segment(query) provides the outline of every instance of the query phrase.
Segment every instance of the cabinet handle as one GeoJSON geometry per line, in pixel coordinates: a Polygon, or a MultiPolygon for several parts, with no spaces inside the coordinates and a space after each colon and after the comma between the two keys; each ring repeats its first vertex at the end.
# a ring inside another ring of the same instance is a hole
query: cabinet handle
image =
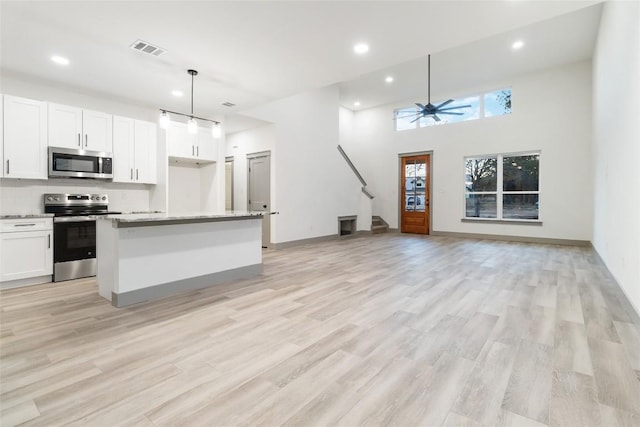
{"type": "Polygon", "coordinates": [[[48,234],[48,249],[52,248],[51,247],[51,236],[52,235],[48,234]]]}
{"type": "Polygon", "coordinates": [[[192,156],[195,155],[195,146],[192,145],[192,156]]]}
{"type": "Polygon", "coordinates": [[[6,172],[8,176],[10,172],[10,161],[8,158],[6,162],[7,165],[6,172]]]}
{"type": "Polygon", "coordinates": [[[139,171],[136,167],[136,181],[139,180],[139,175],[138,173],[139,171]]]}
{"type": "Polygon", "coordinates": [[[81,135],[80,133],[76,134],[78,135],[78,146],[81,147],[81,135]]]}
{"type": "Polygon", "coordinates": [[[197,146],[196,149],[196,156],[199,157],[199,146],[197,146]]]}
{"type": "Polygon", "coordinates": [[[14,224],[15,227],[25,227],[36,226],[36,224],[34,223],[23,223],[21,224],[14,224]]]}
{"type": "Polygon", "coordinates": [[[131,168],[130,171],[130,180],[133,181],[133,168],[131,168]]]}
{"type": "Polygon", "coordinates": [[[89,146],[88,145],[88,134],[85,134],[85,147],[89,146]]]}

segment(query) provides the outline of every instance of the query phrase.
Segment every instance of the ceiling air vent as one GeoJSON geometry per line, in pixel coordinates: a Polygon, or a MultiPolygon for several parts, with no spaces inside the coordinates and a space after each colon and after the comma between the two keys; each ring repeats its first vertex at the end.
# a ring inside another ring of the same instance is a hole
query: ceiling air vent
{"type": "Polygon", "coordinates": [[[155,56],[159,56],[166,52],[166,49],[161,48],[153,45],[147,42],[138,39],[137,41],[130,45],[130,49],[131,48],[140,52],[149,54],[155,56]]]}
{"type": "Polygon", "coordinates": [[[234,107],[236,104],[229,102],[225,102],[221,104],[224,106],[227,107],[234,107]]]}

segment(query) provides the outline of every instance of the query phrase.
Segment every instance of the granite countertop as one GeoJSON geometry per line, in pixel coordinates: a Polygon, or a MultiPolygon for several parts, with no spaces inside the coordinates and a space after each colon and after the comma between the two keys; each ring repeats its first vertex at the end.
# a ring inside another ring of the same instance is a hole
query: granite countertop
{"type": "Polygon", "coordinates": [[[0,219],[18,219],[39,218],[52,218],[54,215],[50,213],[38,213],[36,214],[4,214],[0,215],[0,219]]]}
{"type": "Polygon", "coordinates": [[[213,222],[252,219],[262,218],[264,212],[246,211],[228,211],[226,212],[197,212],[175,213],[146,213],[130,214],[108,215],[96,217],[97,219],[111,221],[113,226],[117,228],[158,225],[181,224],[204,222],[213,222]]]}

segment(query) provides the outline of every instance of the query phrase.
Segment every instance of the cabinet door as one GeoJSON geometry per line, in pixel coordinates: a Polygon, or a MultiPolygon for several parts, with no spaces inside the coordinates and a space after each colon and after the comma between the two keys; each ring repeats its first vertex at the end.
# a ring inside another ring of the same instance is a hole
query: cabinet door
{"type": "Polygon", "coordinates": [[[134,120],[129,118],[114,116],[113,121],[113,182],[133,182],[135,178],[134,171],[134,120]]]}
{"type": "Polygon", "coordinates": [[[141,183],[152,184],[156,184],[156,169],[157,159],[156,155],[157,129],[155,123],[140,121],[136,120],[134,133],[135,137],[135,148],[134,152],[135,166],[135,181],[141,183]]]}
{"type": "Polygon", "coordinates": [[[172,121],[167,129],[167,135],[168,157],[186,158],[195,158],[196,135],[190,134],[188,133],[186,124],[172,121]]]}
{"type": "Polygon", "coordinates": [[[0,233],[0,281],[16,280],[53,274],[53,266],[52,231],[48,230],[46,231],[16,232],[12,233],[0,233]]]}
{"type": "Polygon", "coordinates": [[[4,95],[4,160],[3,165],[5,177],[35,179],[47,179],[47,111],[45,102],[4,95]]]}
{"type": "Polygon", "coordinates": [[[82,122],[83,124],[83,149],[87,150],[110,153],[113,151],[112,128],[112,117],[114,116],[105,113],[87,110],[83,110],[82,122]]]}
{"type": "Polygon", "coordinates": [[[82,139],[82,109],[75,107],[50,103],[48,105],[49,116],[48,125],[48,146],[76,149],[81,149],[83,144],[82,139]]]}
{"type": "Polygon", "coordinates": [[[212,137],[211,128],[198,128],[198,140],[197,149],[196,153],[199,160],[208,161],[217,161],[218,141],[212,137]]]}
{"type": "Polygon", "coordinates": [[[3,151],[4,153],[3,146],[4,136],[3,125],[4,115],[3,111],[4,99],[0,94],[0,177],[4,177],[5,167],[4,158],[3,151]]]}

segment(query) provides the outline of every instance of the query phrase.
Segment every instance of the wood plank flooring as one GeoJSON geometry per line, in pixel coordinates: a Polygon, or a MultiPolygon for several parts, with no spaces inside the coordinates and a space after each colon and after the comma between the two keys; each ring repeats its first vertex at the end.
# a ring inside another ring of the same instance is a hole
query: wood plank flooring
{"type": "Polygon", "coordinates": [[[69,425],[88,426],[230,426],[234,425],[341,426],[640,426],[640,321],[591,248],[585,248],[393,234],[383,234],[265,252],[263,276],[117,310],[98,296],[95,280],[87,279],[0,291],[0,424],[35,426],[69,425]]]}

